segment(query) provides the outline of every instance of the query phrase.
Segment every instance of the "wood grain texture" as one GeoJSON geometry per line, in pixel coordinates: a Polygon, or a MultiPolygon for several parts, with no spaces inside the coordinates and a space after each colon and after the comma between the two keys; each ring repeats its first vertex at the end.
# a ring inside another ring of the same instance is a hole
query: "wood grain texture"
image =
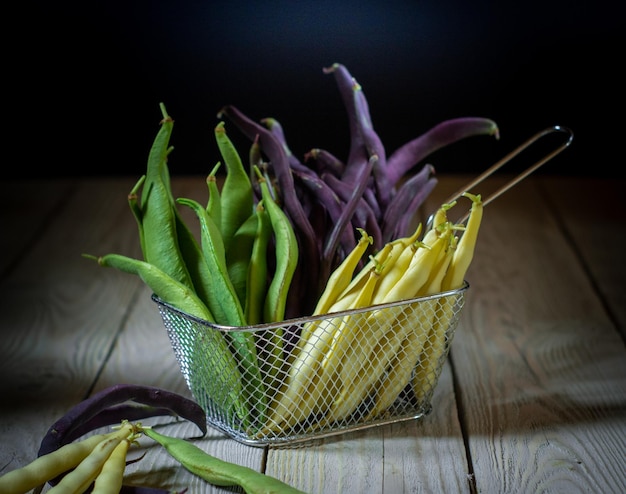
{"type": "MultiPolygon", "coordinates": [[[[22,257],[17,251],[18,265],[0,281],[0,326],[2,333],[0,344],[0,392],[2,396],[0,430],[2,436],[9,435],[18,440],[0,451],[0,465],[11,467],[32,459],[47,428],[71,406],[86,397],[106,359],[129,305],[140,285],[139,281],[113,271],[100,268],[93,262],[82,258],[82,252],[102,253],[110,250],[136,252],[128,237],[114,234],[129,220],[125,198],[131,185],[130,181],[103,180],[80,184],[65,199],[52,218],[41,224],[36,243],[22,257]],[[121,198],[122,202],[112,200],[112,196],[121,198]]],[[[59,193],[65,194],[68,190],[62,185],[59,193]]]]}
{"type": "MultiPolygon", "coordinates": [[[[214,430],[194,443],[217,457],[263,471],[309,493],[522,492],[626,492],[626,349],[624,343],[626,264],[622,261],[626,218],[619,195],[624,183],[532,176],[487,207],[473,263],[467,275],[470,286],[467,303],[432,402],[433,412],[420,420],[372,428],[292,447],[248,447],[214,430]]],[[[42,198],[43,213],[34,205],[3,211],[0,219],[13,230],[24,224],[23,233],[11,242],[3,236],[0,287],[0,473],[32,461],[46,428],[72,405],[99,389],[122,381],[154,385],[189,395],[149,289],[135,277],[100,267],[80,255],[85,252],[97,255],[112,252],[140,256],[136,226],[125,201],[134,179],[118,178],[21,184],[42,198]]],[[[194,478],[149,439],[143,437],[131,456],[147,455],[127,469],[126,482],[203,493],[234,492],[194,478]]],[[[422,211],[424,218],[468,180],[466,176],[443,176],[422,211]]],[[[204,177],[175,178],[175,195],[206,201],[204,177]]],[[[188,422],[165,418],[151,420],[163,433],[190,439],[197,435],[197,428],[188,422]]],[[[20,198],[20,192],[1,183],[2,205],[20,198]]],[[[494,190],[502,179],[491,179],[484,190],[494,190]]],[[[195,220],[191,211],[182,211],[191,226],[195,220]]],[[[459,200],[460,210],[470,202],[459,200]]]]}
{"type": "MultiPolygon", "coordinates": [[[[623,451],[625,438],[624,421],[626,406],[626,363],[621,337],[609,319],[573,247],[558,226],[555,214],[542,198],[535,183],[528,179],[487,207],[474,260],[467,277],[471,284],[471,291],[451,352],[469,444],[477,491],[514,492],[583,492],[596,491],[619,492],[624,490],[623,457],[616,466],[614,457],[606,455],[603,451],[623,451]]],[[[567,208],[563,204],[560,209],[566,215],[567,208]]]]}

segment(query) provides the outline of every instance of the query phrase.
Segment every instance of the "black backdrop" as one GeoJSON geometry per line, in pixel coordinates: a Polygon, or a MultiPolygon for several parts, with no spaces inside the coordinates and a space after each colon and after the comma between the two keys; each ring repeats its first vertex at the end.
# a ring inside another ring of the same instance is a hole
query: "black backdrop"
{"type": "MultiPolygon", "coordinates": [[[[163,101],[175,121],[171,174],[206,174],[219,158],[212,134],[220,107],[233,103],[254,120],[273,116],[284,126],[292,151],[301,158],[310,148],[321,147],[344,159],[348,147],[347,120],[333,78],[321,70],[336,61],[345,65],[365,90],[375,127],[388,152],[443,120],[463,116],[485,116],[500,124],[501,141],[480,137],[464,141],[430,157],[439,173],[481,171],[540,129],[557,124],[574,129],[574,144],[541,171],[549,173],[623,176],[623,127],[624,9],[619,2],[526,1],[522,2],[369,0],[265,1],[107,1],[59,2],[25,2],[4,11],[4,62],[5,176],[141,175],[160,117],[159,103],[163,101]]],[[[227,122],[228,131],[245,155],[249,143],[227,122]]]]}

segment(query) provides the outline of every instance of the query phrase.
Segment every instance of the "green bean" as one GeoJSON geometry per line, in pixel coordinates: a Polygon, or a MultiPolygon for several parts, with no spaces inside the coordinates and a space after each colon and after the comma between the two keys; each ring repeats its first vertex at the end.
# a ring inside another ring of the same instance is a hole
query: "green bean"
{"type": "Polygon", "coordinates": [[[226,254],[221,234],[214,222],[202,205],[193,199],[183,198],[178,198],[177,202],[192,209],[195,213],[200,223],[201,239],[201,249],[210,274],[211,289],[209,293],[209,308],[213,314],[217,323],[232,326],[246,326],[242,307],[238,300],[235,290],[229,277],[226,262],[226,254]]]}
{"type": "Polygon", "coordinates": [[[263,309],[267,285],[267,249],[272,233],[271,224],[262,200],[258,202],[255,212],[256,222],[256,229],[248,264],[247,273],[246,294],[245,299],[244,310],[248,324],[253,325],[258,324],[263,322],[263,309]]]}
{"type": "Polygon", "coordinates": [[[188,270],[183,261],[178,242],[176,210],[171,191],[169,173],[167,166],[167,160],[169,152],[169,142],[173,127],[173,121],[166,111],[165,106],[161,104],[163,119],[159,130],[149,153],[146,178],[142,188],[141,211],[143,236],[144,260],[160,269],[173,278],[189,287],[193,286],[188,270]]]}
{"type": "MultiPolygon", "coordinates": [[[[202,250],[211,275],[210,280],[213,285],[210,294],[212,298],[209,308],[216,316],[217,323],[225,325],[240,327],[246,325],[245,317],[234,288],[228,276],[225,253],[220,232],[203,206],[193,199],[179,198],[178,203],[190,207],[196,214],[200,222],[202,250]]],[[[263,419],[266,400],[257,357],[254,337],[251,332],[234,330],[227,333],[228,337],[232,341],[242,369],[243,377],[244,402],[249,401],[256,409],[258,419],[263,419]]]]}
{"type": "Polygon", "coordinates": [[[279,205],[273,198],[266,180],[257,166],[255,169],[260,185],[265,208],[268,214],[274,235],[276,246],[275,250],[276,268],[266,296],[264,307],[264,316],[265,322],[279,322],[284,320],[285,308],[287,296],[294,273],[298,264],[298,245],[291,221],[279,205]]]}
{"type": "MultiPolygon", "coordinates": [[[[205,321],[215,322],[213,315],[192,289],[175,280],[154,266],[143,261],[116,254],[110,254],[97,258],[90,256],[84,256],[97,260],[100,265],[115,268],[121,271],[139,276],[145,284],[151,288],[160,299],[179,310],[205,321]]],[[[207,359],[206,370],[212,370],[213,374],[206,379],[211,397],[217,402],[223,404],[229,411],[233,410],[245,423],[249,417],[249,411],[245,400],[240,399],[243,386],[243,378],[240,372],[236,361],[224,338],[220,332],[212,330],[203,333],[204,344],[212,349],[203,356],[207,359]]]]}
{"type": "Polygon", "coordinates": [[[232,283],[238,298],[244,310],[244,318],[249,326],[257,323],[249,320],[245,312],[245,305],[246,299],[248,270],[258,223],[257,213],[253,212],[234,234],[231,246],[226,253],[226,263],[229,277],[232,283]]]}
{"type": "Polygon", "coordinates": [[[221,194],[217,182],[216,176],[217,172],[221,165],[221,162],[218,162],[206,179],[209,196],[206,209],[221,232],[221,228],[221,194]]]}
{"type": "Polygon", "coordinates": [[[181,463],[184,468],[213,485],[226,487],[239,486],[248,494],[304,494],[303,492],[275,478],[256,471],[247,467],[224,461],[209,454],[188,441],[163,435],[150,428],[142,428],[143,433],[163,446],[172,457],[181,463]]]}
{"type": "Polygon", "coordinates": [[[0,477],[0,492],[16,494],[25,493],[70,470],[78,465],[104,439],[117,437],[122,438],[128,436],[131,431],[127,426],[125,428],[105,434],[98,434],[78,442],[70,443],[48,454],[41,456],[24,466],[6,473],[0,477]]]}
{"type": "Polygon", "coordinates": [[[225,163],[227,171],[221,193],[221,212],[222,216],[221,229],[224,245],[227,252],[231,244],[232,238],[239,227],[250,215],[253,211],[253,197],[251,180],[234,145],[227,135],[224,126],[224,122],[220,122],[215,128],[214,132],[217,143],[225,163]]]}
{"type": "Polygon", "coordinates": [[[109,254],[98,257],[84,254],[84,257],[95,260],[102,266],[111,267],[127,273],[137,275],[160,299],[186,313],[204,320],[215,322],[213,315],[191,288],[175,280],[169,275],[150,263],[118,254],[109,254]]]}
{"type": "Polygon", "coordinates": [[[138,197],[139,191],[145,182],[146,176],[142,175],[135,185],[131,190],[128,196],[128,203],[132,213],[135,218],[136,222],[137,222],[141,248],[142,252],[145,252],[145,244],[143,232],[143,213],[140,205],[138,201],[138,197]]]}
{"type": "Polygon", "coordinates": [[[210,306],[210,302],[212,295],[212,291],[211,275],[206,262],[201,248],[196,238],[182,218],[178,210],[175,210],[175,220],[177,239],[181,257],[191,279],[191,285],[197,295],[205,305],[210,306]]]}
{"type": "MultiPolygon", "coordinates": [[[[258,218],[256,235],[254,240],[248,268],[247,286],[245,310],[249,325],[263,323],[264,302],[266,297],[268,268],[267,261],[267,251],[273,232],[268,213],[265,209],[263,199],[257,203],[256,212],[258,218]]],[[[284,361],[283,354],[283,334],[281,329],[273,328],[258,334],[260,338],[258,345],[260,349],[259,357],[266,393],[270,394],[280,386],[280,374],[283,370],[284,361]]]]}

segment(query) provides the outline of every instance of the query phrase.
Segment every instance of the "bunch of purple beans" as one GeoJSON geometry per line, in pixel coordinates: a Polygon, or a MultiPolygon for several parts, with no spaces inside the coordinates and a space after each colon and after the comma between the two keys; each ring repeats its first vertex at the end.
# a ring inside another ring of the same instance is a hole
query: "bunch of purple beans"
{"type": "Polygon", "coordinates": [[[253,144],[250,154],[252,163],[262,168],[275,185],[277,199],[292,222],[298,241],[300,256],[289,294],[286,317],[299,317],[310,313],[325,286],[330,274],[357,244],[359,227],[372,236],[371,254],[377,252],[385,243],[408,234],[418,209],[436,185],[435,168],[430,164],[425,164],[415,172],[421,162],[435,151],[467,137],[481,135],[499,136],[498,126],[492,119],[477,117],[462,117],[443,121],[418,137],[406,143],[387,156],[385,148],[373,126],[367,101],[361,86],[342,64],[334,64],[323,71],[334,76],[348,115],[350,142],[348,157],[343,161],[324,149],[314,148],[305,154],[303,162],[291,152],[281,125],[275,118],[265,118],[257,123],[233,106],[225,106],[218,115],[228,117],[253,144]]]}

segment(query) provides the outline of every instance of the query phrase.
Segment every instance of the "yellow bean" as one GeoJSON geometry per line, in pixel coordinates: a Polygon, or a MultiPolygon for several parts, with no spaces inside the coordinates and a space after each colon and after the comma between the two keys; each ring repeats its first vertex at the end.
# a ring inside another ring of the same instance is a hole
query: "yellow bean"
{"type": "Polygon", "coordinates": [[[50,453],[39,457],[27,465],[9,472],[0,477],[0,492],[18,494],[27,492],[62,474],[75,467],[90,454],[93,449],[101,442],[106,439],[118,437],[126,437],[131,430],[127,427],[123,429],[105,434],[94,435],[83,440],[68,444],[50,453]]]}
{"type": "Polygon", "coordinates": [[[114,450],[126,437],[114,436],[105,439],[98,444],[74,469],[64,476],[60,482],[47,492],[49,494],[81,494],[93,483],[103,466],[114,450]]]}
{"type": "Polygon", "coordinates": [[[96,478],[92,494],[119,494],[122,487],[126,463],[126,458],[131,442],[130,440],[124,439],[117,445],[109,457],[105,462],[100,472],[96,478]]]}

